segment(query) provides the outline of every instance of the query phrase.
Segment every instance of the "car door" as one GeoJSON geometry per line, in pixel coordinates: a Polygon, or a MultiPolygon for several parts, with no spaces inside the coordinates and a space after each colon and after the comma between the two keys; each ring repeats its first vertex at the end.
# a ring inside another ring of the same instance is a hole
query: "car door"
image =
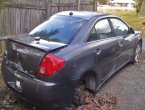
{"type": "Polygon", "coordinates": [[[101,78],[102,81],[106,78],[113,74],[116,68],[116,64],[114,63],[116,63],[115,59],[117,55],[117,52],[119,48],[118,42],[118,38],[114,37],[112,30],[109,23],[108,19],[102,19],[98,21],[95,25],[90,33],[90,36],[89,36],[87,45],[92,48],[92,50],[94,53],[94,60],[96,68],[97,70],[98,68],[101,78]]]}
{"type": "Polygon", "coordinates": [[[134,45],[133,41],[134,42],[132,38],[133,38],[134,35],[129,33],[129,28],[126,23],[124,23],[121,19],[115,18],[110,18],[111,23],[116,37],[119,38],[119,47],[120,47],[118,51],[119,53],[117,54],[119,54],[116,59],[117,63],[116,64],[116,68],[119,69],[124,65],[130,61],[131,56],[133,52],[133,43],[134,45]]]}

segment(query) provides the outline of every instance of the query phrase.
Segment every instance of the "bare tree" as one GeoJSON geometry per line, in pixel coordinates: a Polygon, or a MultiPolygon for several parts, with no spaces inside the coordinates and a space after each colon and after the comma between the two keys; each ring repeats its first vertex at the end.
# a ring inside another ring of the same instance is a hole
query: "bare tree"
{"type": "Polygon", "coordinates": [[[137,14],[139,14],[140,13],[142,4],[144,0],[137,0],[136,3],[135,7],[136,9],[137,14]]]}
{"type": "Polygon", "coordinates": [[[0,0],[0,10],[3,6],[3,0],[0,0]]]}
{"type": "Polygon", "coordinates": [[[140,13],[141,16],[145,17],[145,0],[144,0],[141,6],[140,13]]]}

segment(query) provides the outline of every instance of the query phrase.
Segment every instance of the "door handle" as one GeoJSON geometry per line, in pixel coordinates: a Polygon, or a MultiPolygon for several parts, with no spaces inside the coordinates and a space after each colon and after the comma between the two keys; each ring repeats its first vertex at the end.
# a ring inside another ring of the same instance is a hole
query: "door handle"
{"type": "Polygon", "coordinates": [[[95,52],[98,56],[101,52],[101,49],[97,48],[95,51],[95,52]]]}
{"type": "Polygon", "coordinates": [[[119,41],[119,46],[122,47],[123,46],[123,42],[121,41],[119,41]]]}

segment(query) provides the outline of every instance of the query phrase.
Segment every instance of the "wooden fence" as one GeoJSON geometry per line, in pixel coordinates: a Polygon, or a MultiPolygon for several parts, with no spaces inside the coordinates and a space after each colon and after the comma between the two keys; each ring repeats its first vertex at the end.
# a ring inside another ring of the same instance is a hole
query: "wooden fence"
{"type": "Polygon", "coordinates": [[[0,10],[0,36],[14,35],[24,33],[30,32],[31,30],[39,24],[41,23],[47,18],[53,14],[61,11],[68,10],[88,10],[92,11],[94,8],[93,1],[95,0],[4,0],[4,8],[1,12],[0,10]]]}
{"type": "Polygon", "coordinates": [[[39,24],[46,19],[46,13],[45,0],[4,0],[4,8],[0,13],[0,24],[1,22],[0,29],[0,36],[14,35],[28,32],[33,28],[39,24]]]}
{"type": "MultiPolygon", "coordinates": [[[[50,16],[55,13],[66,10],[76,10],[93,11],[95,8],[95,3],[93,3],[97,0],[4,0],[4,8],[0,12],[0,38],[2,38],[1,36],[5,36],[16,35],[23,33],[27,33],[29,32],[35,27],[41,23],[50,16]]],[[[0,40],[0,48],[2,48],[1,43],[2,40],[0,40]]],[[[3,48],[2,51],[4,50],[3,48]]]]}

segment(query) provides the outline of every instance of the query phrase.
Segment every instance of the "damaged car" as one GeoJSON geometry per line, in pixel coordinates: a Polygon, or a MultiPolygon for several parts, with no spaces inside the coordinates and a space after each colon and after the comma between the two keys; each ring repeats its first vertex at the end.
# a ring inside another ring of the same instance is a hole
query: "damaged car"
{"type": "Polygon", "coordinates": [[[86,88],[96,93],[104,82],[116,72],[128,63],[135,63],[139,61],[139,59],[142,47],[142,42],[141,33],[138,31],[136,31],[132,28],[124,21],[118,17],[110,14],[97,13],[93,12],[65,11],[66,12],[61,12],[54,15],[31,31],[29,34],[18,35],[17,37],[13,38],[9,38],[6,43],[6,49],[2,63],[2,75],[5,83],[9,89],[13,91],[16,95],[30,103],[31,103],[42,109],[62,108],[72,103],[74,99],[75,95],[75,89],[78,84],[78,82],[82,81],[86,88]]]}

